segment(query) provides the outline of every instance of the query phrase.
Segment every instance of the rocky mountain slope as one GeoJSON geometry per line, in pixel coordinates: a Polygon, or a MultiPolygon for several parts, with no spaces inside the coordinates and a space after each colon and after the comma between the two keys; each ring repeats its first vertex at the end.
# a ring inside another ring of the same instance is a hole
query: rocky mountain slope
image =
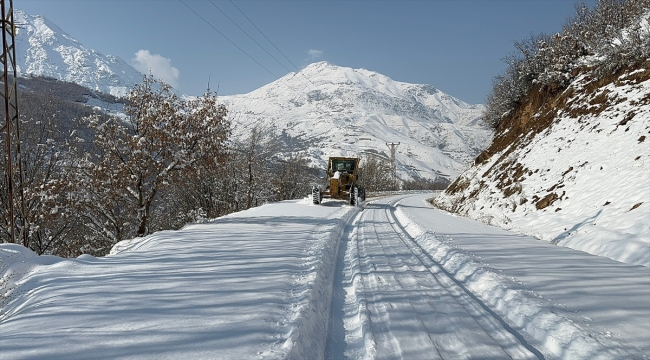
{"type": "Polygon", "coordinates": [[[329,156],[376,156],[387,160],[390,155],[386,142],[399,143],[396,158],[398,178],[404,179],[418,179],[455,178],[486,147],[492,136],[492,130],[480,123],[479,119],[483,109],[483,105],[471,105],[444,93],[429,85],[417,85],[395,81],[381,74],[363,69],[355,69],[319,62],[310,65],[296,73],[291,73],[276,81],[248,94],[220,97],[228,107],[235,122],[235,132],[241,135],[254,126],[281,132],[294,139],[295,150],[306,151],[315,166],[323,167],[329,156]]]}
{"type": "Polygon", "coordinates": [[[32,75],[52,78],[75,83],[93,90],[116,96],[123,96],[137,83],[142,81],[142,74],[117,56],[104,55],[94,50],[88,49],[61,29],[55,24],[41,16],[30,15],[20,10],[14,10],[15,22],[19,25],[16,37],[16,59],[18,67],[18,72],[20,76],[32,75]]]}
{"type": "Polygon", "coordinates": [[[534,236],[560,246],[565,246],[631,264],[650,266],[650,91],[650,12],[636,2],[600,2],[594,10],[576,18],[563,32],[554,37],[529,58],[530,62],[549,59],[547,55],[559,49],[561,62],[572,58],[561,67],[551,57],[541,74],[558,74],[569,83],[565,86],[556,79],[545,85],[543,76],[537,76],[515,108],[501,116],[493,143],[475,160],[475,165],[460,176],[434,203],[441,208],[508,229],[534,236]],[[627,16],[628,25],[624,25],[621,14],[627,16]]]}

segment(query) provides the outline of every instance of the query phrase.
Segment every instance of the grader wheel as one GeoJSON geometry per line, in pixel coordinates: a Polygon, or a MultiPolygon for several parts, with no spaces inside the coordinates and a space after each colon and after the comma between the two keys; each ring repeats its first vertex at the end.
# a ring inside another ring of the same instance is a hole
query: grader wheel
{"type": "Polygon", "coordinates": [[[318,205],[320,204],[322,200],[321,195],[320,188],[319,188],[315,186],[315,187],[312,188],[312,201],[314,205],[318,205]]]}
{"type": "Polygon", "coordinates": [[[358,189],[356,186],[352,186],[350,190],[349,204],[352,206],[356,206],[358,202],[358,198],[359,192],[358,194],[358,189]]]}

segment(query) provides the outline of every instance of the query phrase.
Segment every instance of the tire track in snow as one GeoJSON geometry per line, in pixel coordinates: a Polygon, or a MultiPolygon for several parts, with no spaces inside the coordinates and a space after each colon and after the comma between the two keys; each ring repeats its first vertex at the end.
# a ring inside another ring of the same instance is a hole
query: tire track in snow
{"type": "Polygon", "coordinates": [[[521,335],[526,334],[526,340],[549,359],[569,358],[582,359],[611,359],[636,358],[615,341],[593,333],[549,307],[547,301],[513,284],[513,279],[506,279],[477,262],[462,249],[451,247],[440,240],[436,234],[412,220],[399,203],[407,197],[402,197],[394,203],[393,215],[400,227],[406,232],[416,245],[454,281],[463,288],[489,311],[495,314],[495,318],[500,319],[521,335]]]}
{"type": "Polygon", "coordinates": [[[365,211],[358,215],[344,240],[347,244],[341,272],[345,283],[336,285],[342,293],[343,319],[346,347],[343,352],[347,358],[364,359],[414,359],[505,358],[526,359],[543,358],[539,352],[522,345],[519,337],[510,333],[495,316],[476,303],[477,299],[470,296],[452,280],[417,248],[408,234],[398,223],[390,208],[400,199],[396,199],[384,204],[377,202],[367,205],[365,211]]]}
{"type": "MultiPolygon", "coordinates": [[[[374,275],[377,271],[377,267],[376,263],[371,261],[371,257],[368,255],[367,238],[363,226],[360,230],[361,235],[357,242],[357,246],[359,246],[359,257],[366,260],[360,262],[361,266],[361,273],[367,275],[364,284],[364,293],[367,298],[367,305],[370,315],[370,329],[375,340],[377,354],[377,358],[384,358],[388,359],[401,358],[402,351],[400,347],[399,342],[391,332],[389,315],[385,306],[378,295],[380,291],[380,286],[383,281],[382,278],[374,275]],[[372,267],[374,271],[369,270],[372,267]]],[[[361,219],[363,220],[368,213],[364,213],[361,219]]]]}
{"type": "Polygon", "coordinates": [[[370,312],[365,294],[365,275],[362,276],[359,240],[359,229],[358,224],[365,212],[360,212],[346,229],[340,245],[334,286],[330,325],[327,342],[326,359],[330,360],[349,359],[363,360],[374,359],[376,355],[376,343],[371,329],[370,312]]]}
{"type": "MultiPolygon", "coordinates": [[[[431,338],[429,330],[419,314],[428,311],[423,307],[430,307],[432,298],[426,294],[418,295],[423,297],[425,304],[422,303],[421,299],[416,299],[416,304],[409,300],[406,304],[397,302],[388,302],[391,312],[411,314],[414,317],[406,320],[406,325],[404,319],[399,321],[401,326],[408,325],[412,329],[407,336],[410,336],[409,342],[415,345],[413,348],[417,348],[421,354],[427,354],[428,359],[445,359],[434,339],[431,338]]],[[[388,266],[385,277],[394,274],[393,281],[402,289],[410,291],[416,290],[420,284],[413,274],[421,269],[416,270],[402,261],[401,257],[396,257],[394,253],[386,253],[386,246],[382,244],[382,235],[379,231],[378,226],[373,226],[372,229],[373,234],[372,238],[376,239],[382,253],[380,256],[388,266]]],[[[406,349],[399,352],[399,358],[403,358],[406,354],[411,349],[406,349]]],[[[385,317],[390,328],[390,318],[387,314],[385,317]]],[[[368,236],[364,236],[364,240],[368,240],[368,236]]],[[[399,331],[399,325],[395,331],[399,331]]]]}
{"type": "Polygon", "coordinates": [[[522,335],[508,325],[506,321],[494,312],[468,289],[460,283],[429,255],[407,232],[394,214],[395,206],[401,199],[397,199],[390,202],[390,207],[386,209],[386,215],[391,226],[399,236],[403,244],[410,249],[420,262],[454,298],[475,320],[495,342],[499,344],[512,359],[533,358],[544,359],[543,354],[528,343],[522,335]]]}

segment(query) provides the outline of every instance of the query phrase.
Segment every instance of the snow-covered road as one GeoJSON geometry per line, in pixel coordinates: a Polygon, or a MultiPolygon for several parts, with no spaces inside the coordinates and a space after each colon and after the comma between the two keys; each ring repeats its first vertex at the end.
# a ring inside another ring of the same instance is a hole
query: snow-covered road
{"type": "MultiPolygon", "coordinates": [[[[343,264],[344,280],[335,288],[337,292],[345,292],[343,303],[343,322],[333,322],[330,331],[330,339],[345,337],[345,327],[349,329],[347,342],[331,341],[330,358],[423,359],[498,358],[529,359],[536,358],[537,351],[526,343],[522,336],[514,331],[498,316],[476,299],[473,294],[435,263],[431,258],[409,235],[403,228],[395,214],[394,204],[400,199],[392,198],[370,204],[358,216],[352,230],[348,234],[348,242],[343,264]]],[[[340,300],[334,306],[341,306],[340,300]]]]}
{"type": "Polygon", "coordinates": [[[291,201],[266,205],[207,222],[120,243],[107,258],[81,257],[75,260],[36,256],[18,245],[0,243],[0,359],[85,359],[89,358],[134,359],[190,358],[221,359],[476,359],[495,358],[650,359],[650,268],[628,265],[508,232],[431,208],[425,194],[387,197],[367,202],[361,210],[333,200],[317,207],[306,201],[291,201]]]}
{"type": "Polygon", "coordinates": [[[496,312],[504,315],[514,327],[523,332],[537,348],[544,350],[548,357],[577,358],[650,358],[650,267],[631,265],[567,248],[484,224],[431,208],[424,198],[410,197],[398,203],[396,212],[406,214],[404,222],[416,228],[411,233],[424,230],[419,240],[433,257],[474,293],[496,312]]]}
{"type": "Polygon", "coordinates": [[[633,266],[561,247],[455,216],[429,207],[425,196],[399,196],[372,202],[357,217],[343,240],[339,262],[339,286],[335,287],[328,357],[333,359],[342,358],[413,359],[451,358],[647,358],[650,341],[650,268],[633,266]]]}

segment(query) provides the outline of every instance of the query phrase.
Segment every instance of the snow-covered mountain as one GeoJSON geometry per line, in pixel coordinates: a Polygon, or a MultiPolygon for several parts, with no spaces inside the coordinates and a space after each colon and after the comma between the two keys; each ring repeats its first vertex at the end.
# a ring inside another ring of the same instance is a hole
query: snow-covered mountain
{"type": "MultiPolygon", "coordinates": [[[[359,156],[374,155],[386,159],[390,156],[386,143],[399,143],[396,156],[398,176],[402,179],[452,179],[461,173],[488,144],[492,136],[492,130],[485,127],[478,120],[483,109],[483,105],[471,105],[444,93],[429,85],[418,85],[399,82],[372,71],[335,66],[324,61],[310,65],[298,72],[290,73],[278,80],[248,94],[221,97],[221,101],[227,105],[234,121],[236,134],[243,137],[254,124],[268,130],[273,128],[286,139],[291,139],[291,150],[307,151],[315,166],[323,167],[329,155],[359,156]]],[[[16,40],[18,70],[20,75],[42,76],[75,83],[94,90],[122,97],[136,84],[142,80],[142,74],[119,58],[87,49],[55,24],[41,16],[33,16],[16,9],[15,20],[20,25],[16,40]]]]}
{"type": "Polygon", "coordinates": [[[264,129],[273,128],[299,140],[297,149],[306,150],[317,166],[323,166],[329,156],[376,156],[388,159],[390,153],[386,143],[399,143],[396,156],[398,176],[402,179],[428,178],[432,180],[437,177],[454,178],[487,146],[492,136],[492,131],[480,123],[479,119],[483,105],[470,105],[431,86],[398,82],[373,71],[336,66],[325,62],[314,63],[295,73],[290,73],[278,80],[247,94],[221,97],[220,101],[226,104],[235,123],[235,132],[242,135],[253,126],[260,126],[264,129]]]}
{"type": "Polygon", "coordinates": [[[76,83],[91,89],[117,96],[123,96],[136,84],[142,81],[142,74],[117,56],[104,55],[94,50],[86,48],[80,43],[62,30],[55,24],[41,16],[28,14],[20,10],[14,10],[15,23],[19,24],[16,40],[16,57],[18,73],[22,76],[29,75],[43,76],[76,83]]]}

